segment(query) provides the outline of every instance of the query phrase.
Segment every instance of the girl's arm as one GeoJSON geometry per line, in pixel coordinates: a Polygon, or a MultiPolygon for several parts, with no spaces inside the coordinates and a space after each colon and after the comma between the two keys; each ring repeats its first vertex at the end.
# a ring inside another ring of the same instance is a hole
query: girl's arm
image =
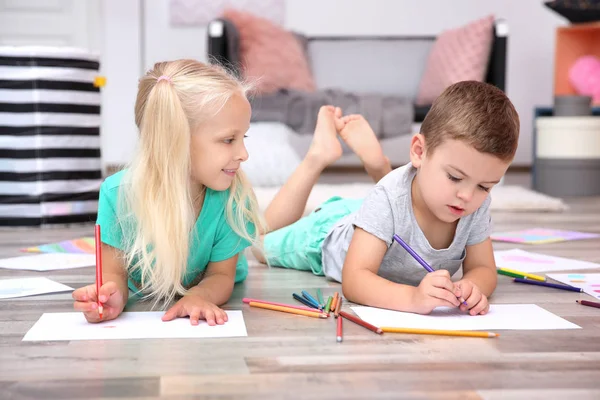
{"type": "Polygon", "coordinates": [[[196,295],[211,303],[218,305],[225,304],[229,299],[232,293],[234,285],[238,255],[225,260],[217,262],[209,262],[203,278],[198,285],[188,291],[188,294],[196,295]]]}
{"type": "Polygon", "coordinates": [[[198,325],[200,319],[205,319],[209,325],[224,324],[228,319],[226,312],[218,307],[228,301],[233,291],[238,255],[222,261],[209,263],[202,279],[198,285],[190,289],[176,304],[169,308],[162,318],[163,321],[170,321],[177,317],[182,317],[189,316],[191,325],[198,325]]]}
{"type": "Polygon", "coordinates": [[[127,302],[128,297],[127,274],[123,261],[124,259],[121,251],[109,245],[102,243],[102,250],[103,258],[102,262],[103,276],[103,285],[100,289],[99,296],[96,290],[96,284],[85,286],[74,291],[72,295],[75,309],[83,312],[88,322],[101,322],[98,310],[98,296],[103,304],[103,320],[111,320],[117,318],[123,310],[127,302]]]}
{"type": "MultiPolygon", "coordinates": [[[[378,270],[388,248],[385,242],[373,235],[360,228],[356,227],[347,254],[342,273],[342,288],[344,296],[350,301],[370,306],[409,312],[426,314],[439,306],[458,307],[459,303],[457,299],[457,290],[451,280],[448,271],[442,270],[427,274],[418,287],[395,283],[377,275],[378,270]]],[[[398,268],[403,268],[399,264],[398,268]]]]}

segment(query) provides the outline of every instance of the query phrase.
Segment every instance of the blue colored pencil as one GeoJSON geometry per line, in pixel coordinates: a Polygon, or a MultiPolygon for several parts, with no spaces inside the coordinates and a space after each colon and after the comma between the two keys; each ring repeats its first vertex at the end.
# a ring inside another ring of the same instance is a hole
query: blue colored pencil
{"type": "MultiPolygon", "coordinates": [[[[435,270],[423,259],[419,255],[402,239],[396,234],[394,234],[393,237],[412,257],[426,270],[431,273],[435,270]]],[[[467,307],[467,303],[462,297],[458,297],[459,301],[467,307]]]]}
{"type": "Polygon", "coordinates": [[[311,295],[306,291],[304,290],[302,290],[302,296],[307,300],[311,302],[315,305],[320,309],[322,308],[322,307],[318,301],[311,295]]]}
{"type": "Polygon", "coordinates": [[[542,286],[553,288],[570,291],[577,292],[583,292],[583,289],[567,285],[551,283],[547,282],[537,281],[528,279],[520,278],[515,278],[513,282],[542,286]]]}
{"type": "Polygon", "coordinates": [[[293,298],[298,301],[300,302],[308,307],[319,310],[319,308],[317,307],[309,301],[305,299],[301,296],[295,293],[293,293],[293,298]]]}

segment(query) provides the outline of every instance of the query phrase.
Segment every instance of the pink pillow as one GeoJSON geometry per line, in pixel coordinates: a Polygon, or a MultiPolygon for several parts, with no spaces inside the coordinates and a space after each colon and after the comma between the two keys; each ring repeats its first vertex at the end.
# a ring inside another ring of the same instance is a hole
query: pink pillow
{"type": "Polygon", "coordinates": [[[316,87],[303,50],[300,43],[292,33],[268,20],[249,13],[236,10],[230,9],[224,11],[223,17],[233,23],[239,32],[240,38],[240,58],[242,62],[245,77],[251,79],[258,79],[257,92],[262,94],[271,93],[283,88],[295,89],[310,92],[315,91],[316,87]]]}
{"type": "Polygon", "coordinates": [[[438,36],[430,52],[420,84],[415,104],[422,105],[429,105],[449,86],[459,81],[470,80],[483,81],[486,73],[493,39],[494,16],[489,16],[470,23],[462,27],[445,31],[438,36]]]}
{"type": "Polygon", "coordinates": [[[576,90],[578,94],[591,96],[593,99],[593,103],[600,103],[600,58],[591,55],[579,57],[569,71],[569,78],[571,83],[576,90]]]}

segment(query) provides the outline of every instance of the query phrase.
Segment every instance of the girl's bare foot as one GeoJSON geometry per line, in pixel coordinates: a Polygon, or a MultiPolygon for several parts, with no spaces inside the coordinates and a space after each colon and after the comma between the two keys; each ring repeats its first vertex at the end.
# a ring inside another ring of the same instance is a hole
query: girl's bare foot
{"type": "Polygon", "coordinates": [[[340,118],[344,124],[343,128],[339,132],[340,136],[344,141],[354,152],[359,157],[368,173],[373,177],[376,176],[381,177],[391,171],[391,166],[389,160],[384,154],[380,144],[370,125],[362,115],[357,114],[353,114],[340,118]]]}
{"type": "Polygon", "coordinates": [[[327,106],[322,106],[319,111],[317,122],[312,142],[308,151],[306,158],[320,167],[324,168],[337,160],[342,156],[343,150],[337,136],[338,129],[343,129],[344,123],[341,118],[341,110],[339,107],[327,106]]]}

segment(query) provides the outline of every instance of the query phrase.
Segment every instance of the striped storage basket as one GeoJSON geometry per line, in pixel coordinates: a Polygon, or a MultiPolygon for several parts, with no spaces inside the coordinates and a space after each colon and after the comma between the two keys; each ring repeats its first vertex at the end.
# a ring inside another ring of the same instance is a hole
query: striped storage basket
{"type": "Polygon", "coordinates": [[[81,49],[41,47],[0,47],[0,226],[39,226],[44,225],[89,222],[95,221],[102,174],[100,147],[100,90],[93,85],[99,69],[99,57],[81,49]]]}

